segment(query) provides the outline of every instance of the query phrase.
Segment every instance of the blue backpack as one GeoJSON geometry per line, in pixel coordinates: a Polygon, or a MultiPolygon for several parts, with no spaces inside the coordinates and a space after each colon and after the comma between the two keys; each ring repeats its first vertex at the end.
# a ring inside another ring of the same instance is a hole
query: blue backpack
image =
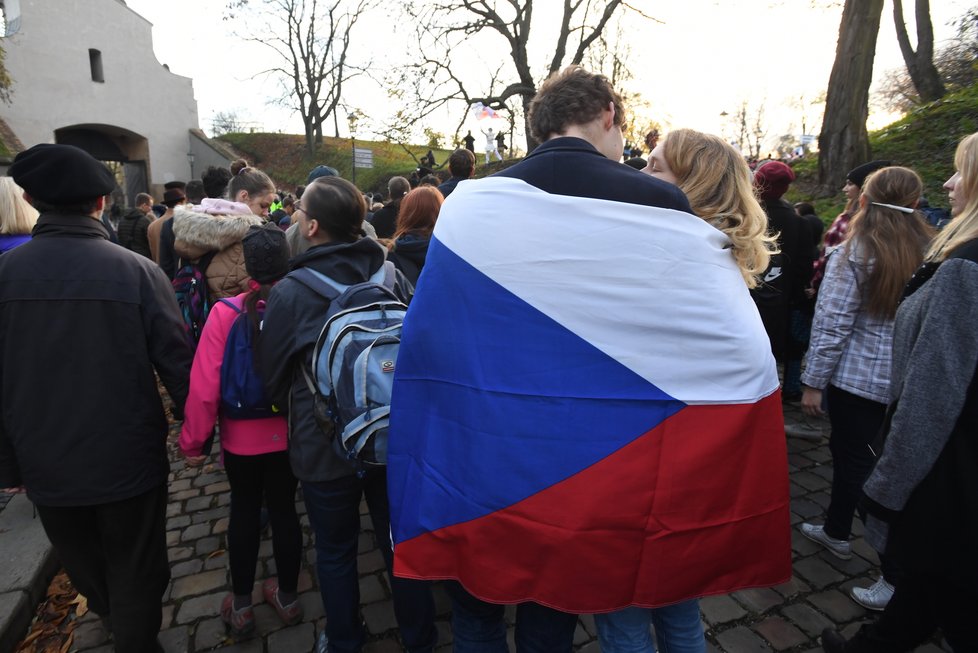
{"type": "MultiPolygon", "coordinates": [[[[267,398],[262,379],[258,373],[254,357],[254,340],[251,322],[246,312],[227,299],[219,299],[221,303],[231,307],[237,314],[227,337],[221,369],[221,411],[225,416],[235,419],[258,419],[276,416],[278,411],[267,398]]],[[[263,317],[260,311],[259,320],[263,317]]]]}
{"type": "Polygon", "coordinates": [[[334,450],[362,473],[364,465],[385,465],[387,461],[387,438],[394,370],[400,342],[402,322],[408,308],[393,291],[396,272],[393,264],[387,261],[368,281],[347,286],[309,268],[300,268],[287,275],[330,300],[323,326],[314,348],[311,374],[303,367],[303,373],[314,399],[315,415],[324,432],[333,434],[334,450]]]}

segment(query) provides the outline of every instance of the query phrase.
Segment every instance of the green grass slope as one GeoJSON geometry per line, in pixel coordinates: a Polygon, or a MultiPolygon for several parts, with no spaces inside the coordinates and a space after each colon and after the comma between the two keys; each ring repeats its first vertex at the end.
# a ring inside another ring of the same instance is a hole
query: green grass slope
{"type": "MultiPolygon", "coordinates": [[[[947,196],[941,185],[954,173],[953,161],[955,149],[962,138],[978,130],[978,85],[947,95],[942,99],[916,109],[891,125],[870,134],[870,143],[873,159],[891,160],[894,164],[911,168],[920,174],[924,182],[924,193],[932,206],[947,207],[947,196]]],[[[798,178],[786,197],[789,202],[812,201],[809,189],[814,187],[817,177],[817,158],[813,155],[793,166],[798,178]]],[[[845,200],[840,190],[838,196],[813,201],[819,215],[828,223],[844,208],[845,200]]]]}
{"type": "MultiPolygon", "coordinates": [[[[317,165],[324,164],[336,168],[343,178],[353,180],[352,144],[350,140],[325,137],[314,155],[310,156],[306,151],[304,137],[300,135],[269,133],[232,133],[218,138],[245,156],[250,163],[263,170],[286,189],[305,183],[308,172],[317,165]]],[[[387,142],[363,141],[358,139],[355,147],[373,150],[374,165],[372,169],[356,168],[356,184],[363,192],[385,191],[387,179],[396,175],[408,176],[417,168],[416,161],[401,146],[387,142]]],[[[433,153],[437,164],[447,161],[451,150],[434,149],[433,153]]],[[[409,151],[419,158],[425,154],[429,148],[422,146],[408,146],[409,151]]],[[[441,170],[448,174],[447,163],[441,170]]]]}

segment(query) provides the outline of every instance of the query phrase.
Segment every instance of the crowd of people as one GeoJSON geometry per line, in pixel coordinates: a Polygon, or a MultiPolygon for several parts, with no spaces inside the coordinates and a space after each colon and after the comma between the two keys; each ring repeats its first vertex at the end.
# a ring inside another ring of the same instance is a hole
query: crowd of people
{"type": "MultiPolygon", "coordinates": [[[[231,636],[245,639],[257,630],[252,600],[263,521],[270,522],[276,577],[261,580],[261,594],[284,624],[304,619],[297,592],[303,540],[295,503],[300,485],[314,539],[316,575],[326,617],[315,651],[358,652],[365,643],[357,565],[361,501],[365,499],[389,577],[401,640],[409,652],[433,651],[438,642],[431,582],[444,580],[452,601],[453,647],[461,653],[507,651],[504,605],[516,604],[516,649],[522,653],[571,651],[578,613],[593,613],[604,652],[706,651],[698,599],[708,595],[785,582],[791,576],[791,533],[782,400],[831,422],[832,488],[823,524],[801,523],[798,531],[839,558],[850,559],[853,521],[858,515],[883,567],[876,585],[850,590],[854,601],[881,614],[847,640],[832,628],[821,635],[826,652],[909,652],[940,629],[955,652],[976,650],[969,620],[978,612],[978,566],[971,552],[978,537],[978,337],[978,133],[960,142],[947,188],[952,218],[937,231],[920,210],[923,182],[912,168],[874,160],[848,172],[845,209],[826,231],[811,206],[784,201],[795,172],[780,160],[749,166],[737,149],[715,136],[681,128],[652,139],[645,168],[623,164],[625,108],[608,80],[574,65],[545,81],[529,108],[529,123],[540,146],[519,163],[478,181],[472,143],[451,153],[448,180],[390,178],[384,204],[321,164],[294,193],[279,193],[269,175],[241,160],[163,188],[162,203],[141,192],[128,210],[106,205],[117,183],[105,165],[74,146],[43,144],[21,151],[0,184],[0,489],[28,494],[64,567],[123,653],[157,652],[161,599],[170,578],[165,542],[168,426],[157,382],[166,388],[182,426],[178,444],[188,466],[202,466],[217,441],[231,492],[227,537],[230,589],[219,610],[231,636]],[[370,395],[363,415],[347,416],[346,385],[370,395]],[[333,321],[370,312],[369,324],[333,321]]],[[[490,129],[484,157],[500,154],[490,129]]]]}

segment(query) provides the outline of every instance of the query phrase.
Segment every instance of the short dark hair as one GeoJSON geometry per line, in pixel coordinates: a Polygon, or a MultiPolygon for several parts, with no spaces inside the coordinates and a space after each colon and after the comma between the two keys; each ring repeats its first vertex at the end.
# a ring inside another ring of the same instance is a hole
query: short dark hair
{"type": "Polygon", "coordinates": [[[604,75],[592,73],[577,65],[572,65],[552,75],[543,83],[530,104],[529,117],[531,135],[539,142],[545,141],[555,134],[564,133],[569,126],[586,124],[595,119],[611,103],[615,108],[614,124],[623,126],[625,117],[621,98],[604,75]]]}
{"type": "Polygon", "coordinates": [[[398,200],[408,193],[411,189],[411,185],[409,181],[403,177],[399,176],[394,176],[388,182],[388,191],[389,195],[392,200],[398,200]]]}
{"type": "Polygon", "coordinates": [[[475,167],[476,161],[474,153],[464,148],[458,148],[450,156],[448,161],[450,173],[455,177],[462,177],[466,178],[470,176],[475,167]]]}
{"type": "Polygon", "coordinates": [[[64,213],[90,215],[96,209],[99,198],[95,198],[67,205],[54,205],[31,197],[31,205],[40,213],[64,213]]]}
{"type": "Polygon", "coordinates": [[[143,204],[153,204],[153,198],[150,194],[146,193],[138,193],[135,197],[135,205],[139,206],[143,204]]]}
{"type": "Polygon", "coordinates": [[[188,202],[194,204],[200,204],[201,200],[206,197],[206,193],[203,182],[195,179],[188,182],[185,190],[188,202]]]}
{"type": "Polygon", "coordinates": [[[209,166],[201,176],[201,178],[206,196],[210,198],[218,198],[223,197],[232,175],[229,169],[215,166],[209,166]]]}
{"type": "Polygon", "coordinates": [[[366,203],[361,192],[350,182],[337,176],[325,176],[317,178],[306,186],[301,201],[301,209],[309,219],[314,219],[332,239],[345,242],[353,242],[359,239],[366,213],[366,203]]]}
{"type": "Polygon", "coordinates": [[[796,212],[800,215],[816,215],[814,207],[811,203],[805,202],[799,202],[794,205],[796,212]]]}

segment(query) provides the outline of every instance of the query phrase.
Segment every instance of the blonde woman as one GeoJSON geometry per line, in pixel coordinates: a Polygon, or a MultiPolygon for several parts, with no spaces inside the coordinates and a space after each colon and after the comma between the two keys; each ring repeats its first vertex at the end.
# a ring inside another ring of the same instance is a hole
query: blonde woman
{"type": "MultiPolygon", "coordinates": [[[[643,172],[678,186],[686,195],[694,213],[730,237],[732,254],[749,289],[756,286],[770,259],[773,239],[766,235],[767,217],[754,194],[750,170],[740,154],[718,137],[686,129],[674,131],[653,149],[643,172]]],[[[654,609],[633,607],[595,616],[601,650],[605,653],[653,653],[657,650],[679,653],[705,653],[706,647],[697,598],[654,609]],[[649,626],[654,630],[654,644],[649,626]]]]}
{"type": "Polygon", "coordinates": [[[38,211],[23,198],[23,190],[9,177],[0,177],[0,254],[1,254],[30,240],[33,228],[38,218],[38,211]]]}
{"type": "Polygon", "coordinates": [[[740,153],[717,136],[688,129],[679,129],[669,133],[666,139],[653,149],[644,172],[676,185],[686,194],[694,213],[727,235],[732,243],[732,252],[748,287],[755,288],[759,277],[767,268],[774,245],[774,238],[767,236],[767,218],[754,193],[750,170],[740,153]]]}
{"type": "MultiPolygon", "coordinates": [[[[800,532],[840,559],[851,559],[850,533],[861,489],[876,460],[869,446],[882,426],[890,396],[892,340],[894,319],[904,286],[919,265],[934,232],[917,209],[923,183],[914,171],[901,167],[886,167],[872,174],[864,184],[858,211],[851,221],[845,243],[830,255],[816,306],[803,382],[802,410],[810,415],[822,415],[823,392],[827,398],[831,431],[829,443],[833,468],[832,487],[824,524],[802,523],[800,532]]],[[[883,577],[869,589],[853,588],[851,597],[868,609],[882,610],[890,598],[899,571],[887,557],[882,557],[883,577]]]]}
{"type": "Polygon", "coordinates": [[[974,555],[978,529],[978,335],[974,330],[978,315],[978,132],[963,139],[955,155],[956,172],[945,184],[950,201],[952,220],[929,247],[922,265],[905,289],[896,316],[892,352],[891,415],[881,456],[863,488],[867,507],[866,541],[900,565],[903,575],[879,621],[864,626],[849,643],[837,631],[827,630],[821,635],[825,651],[910,651],[931,638],[938,626],[954,651],[974,651],[973,621],[978,611],[978,556],[974,555]]]}

